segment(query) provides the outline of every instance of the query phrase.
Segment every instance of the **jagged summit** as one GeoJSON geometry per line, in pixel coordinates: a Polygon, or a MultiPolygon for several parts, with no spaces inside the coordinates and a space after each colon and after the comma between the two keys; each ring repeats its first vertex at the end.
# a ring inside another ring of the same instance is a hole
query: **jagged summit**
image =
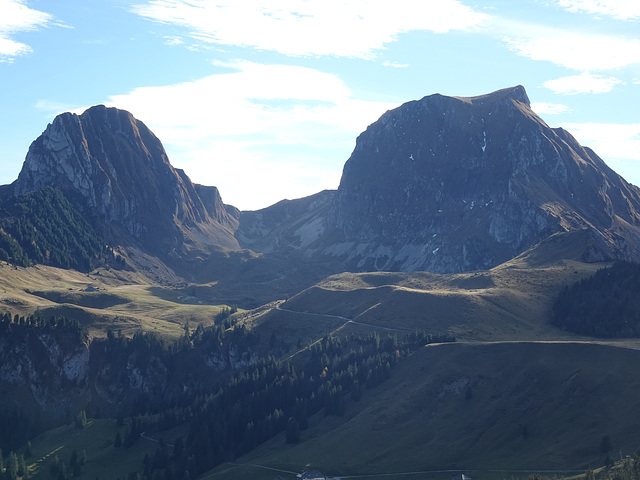
{"type": "Polygon", "coordinates": [[[521,85],[518,86],[506,88],[487,94],[471,97],[452,97],[471,104],[488,104],[508,100],[520,102],[530,107],[530,101],[524,87],[521,85]]]}
{"type": "Polygon", "coordinates": [[[77,205],[84,214],[102,226],[102,230],[114,234],[124,234],[149,247],[157,254],[177,251],[201,243],[229,248],[239,248],[231,232],[235,225],[235,219],[227,213],[215,186],[206,191],[206,203],[198,193],[198,189],[183,172],[173,168],[159,139],[141,122],[125,111],[100,105],[90,108],[80,115],[65,113],[57,116],[40,137],[32,143],[19,176],[14,185],[14,193],[19,194],[36,190],[46,185],[56,186],[77,205]]]}
{"type": "Polygon", "coordinates": [[[477,97],[465,98],[429,96],[417,102],[410,102],[386,114],[359,137],[352,156],[346,163],[330,221],[344,238],[355,242],[358,251],[369,252],[361,258],[378,258],[371,266],[384,269],[420,269],[450,271],[486,268],[511,258],[553,233],[585,228],[595,228],[612,249],[632,247],[633,243],[622,244],[615,238],[623,231],[638,234],[640,198],[637,190],[612,172],[597,156],[581,147],[571,135],[560,129],[552,129],[530,109],[528,97],[523,87],[519,86],[477,97]],[[372,236],[379,238],[379,242],[361,241],[372,236]]]}

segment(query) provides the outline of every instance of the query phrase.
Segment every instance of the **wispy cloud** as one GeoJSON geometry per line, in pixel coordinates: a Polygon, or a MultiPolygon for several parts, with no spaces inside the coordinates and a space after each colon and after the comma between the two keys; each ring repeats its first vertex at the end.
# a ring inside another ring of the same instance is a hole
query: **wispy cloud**
{"type": "Polygon", "coordinates": [[[355,137],[388,109],[398,105],[358,99],[338,77],[309,68],[289,65],[266,65],[247,62],[224,64],[230,71],[205,77],[195,81],[165,86],[137,88],[126,94],[111,97],[106,104],[127,110],[146,123],[162,140],[170,154],[172,163],[183,168],[196,182],[219,186],[225,201],[243,208],[258,208],[281,199],[283,191],[292,191],[291,186],[297,185],[293,195],[303,196],[337,186],[342,165],[352,150],[355,137]]]}
{"type": "Polygon", "coordinates": [[[586,13],[594,15],[602,15],[611,17],[622,20],[632,20],[640,18],[640,3],[634,0],[557,0],[557,4],[571,12],[582,13],[586,13]]]}
{"type": "Polygon", "coordinates": [[[588,146],[604,159],[608,161],[620,162],[621,161],[632,161],[637,164],[640,163],[640,123],[628,124],[600,123],[564,123],[561,126],[572,133],[582,145],[588,146]]]}
{"type": "Polygon", "coordinates": [[[164,38],[164,42],[166,45],[175,46],[182,45],[184,44],[184,40],[180,37],[176,36],[165,36],[164,38]]]}
{"type": "Polygon", "coordinates": [[[405,68],[409,67],[409,64],[386,61],[381,64],[386,67],[397,68],[405,68]]]}
{"type": "Polygon", "coordinates": [[[396,41],[398,35],[407,32],[421,30],[443,33],[453,30],[467,30],[476,28],[489,18],[486,14],[477,12],[455,0],[441,0],[437,2],[418,2],[414,0],[396,0],[391,7],[386,0],[357,0],[346,2],[339,0],[288,0],[277,2],[266,0],[235,1],[231,0],[152,0],[132,7],[132,12],[145,18],[159,22],[181,26],[190,30],[190,35],[204,42],[256,48],[294,56],[321,55],[361,58],[371,58],[388,43],[396,41]]]}
{"type": "Polygon", "coordinates": [[[0,62],[5,62],[10,63],[17,57],[32,52],[32,48],[28,45],[17,41],[12,38],[15,34],[22,32],[31,31],[40,27],[45,26],[53,20],[53,16],[51,14],[29,8],[26,4],[26,0],[0,0],[0,62]]]}
{"type": "Polygon", "coordinates": [[[636,38],[628,38],[611,35],[600,35],[575,32],[566,32],[562,30],[536,27],[523,28],[522,33],[506,36],[504,40],[509,48],[521,55],[534,60],[551,62],[578,71],[608,70],[623,67],[640,62],[640,41],[636,38]]]}
{"type": "Polygon", "coordinates": [[[578,75],[569,76],[547,81],[543,85],[547,88],[559,94],[571,95],[585,93],[606,93],[611,91],[615,86],[624,83],[616,77],[607,77],[600,75],[584,72],[578,75]]]}
{"type": "Polygon", "coordinates": [[[73,106],[69,104],[44,99],[36,100],[34,107],[38,110],[51,114],[61,113],[60,112],[72,110],[73,106]]]}
{"type": "Polygon", "coordinates": [[[566,113],[570,111],[570,109],[567,105],[554,103],[538,102],[531,103],[531,107],[537,114],[542,115],[553,115],[557,114],[566,113]]]}

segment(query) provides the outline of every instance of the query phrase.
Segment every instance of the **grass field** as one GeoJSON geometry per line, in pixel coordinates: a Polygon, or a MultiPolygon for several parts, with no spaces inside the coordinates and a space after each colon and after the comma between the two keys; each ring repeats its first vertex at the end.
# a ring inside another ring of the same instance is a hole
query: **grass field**
{"type": "Polygon", "coordinates": [[[87,456],[87,461],[82,470],[82,478],[125,478],[132,471],[140,469],[140,459],[147,453],[152,454],[156,447],[150,442],[137,441],[124,455],[122,448],[116,449],[113,444],[117,431],[124,435],[124,427],[117,428],[115,420],[98,419],[89,421],[85,429],[79,429],[71,425],[63,426],[48,432],[32,440],[32,456],[27,459],[27,464],[32,478],[51,478],[50,469],[55,456],[67,464],[74,450],[80,455],[84,450],[87,456]]]}
{"type": "Polygon", "coordinates": [[[381,332],[396,330],[399,336],[403,331],[424,330],[430,333],[451,333],[460,341],[561,340],[587,340],[552,327],[549,323],[553,301],[561,288],[592,274],[604,265],[568,261],[543,268],[532,268],[511,263],[487,271],[452,275],[443,275],[424,272],[404,273],[345,273],[332,276],[294,296],[285,302],[274,303],[246,315],[247,325],[259,329],[276,331],[290,342],[300,339],[313,341],[330,332],[352,333],[358,325],[381,332]],[[345,319],[355,323],[346,324],[345,319]]]}
{"type": "Polygon", "coordinates": [[[42,266],[26,268],[16,268],[5,264],[0,266],[0,312],[7,311],[18,315],[65,316],[79,320],[88,328],[90,335],[104,338],[108,329],[121,330],[124,335],[130,335],[141,330],[154,332],[164,338],[175,339],[184,333],[184,325],[188,322],[193,329],[199,324],[211,325],[216,315],[227,305],[210,298],[191,295],[191,291],[197,292],[197,288],[179,284],[174,287],[155,284],[139,274],[110,270],[102,270],[88,274],[42,266]]]}

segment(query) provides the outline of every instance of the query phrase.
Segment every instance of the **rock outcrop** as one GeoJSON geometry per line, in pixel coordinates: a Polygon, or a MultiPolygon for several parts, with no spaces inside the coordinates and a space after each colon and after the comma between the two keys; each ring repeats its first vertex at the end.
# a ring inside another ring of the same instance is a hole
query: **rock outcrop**
{"type": "MultiPolygon", "coordinates": [[[[0,341],[0,383],[3,391],[8,392],[18,388],[25,388],[39,407],[54,416],[61,416],[73,410],[73,403],[84,394],[84,389],[89,377],[89,343],[69,334],[41,331],[36,332],[21,326],[19,334],[9,335],[4,330],[0,341]],[[64,387],[76,389],[76,394],[72,396],[64,391],[64,387]]],[[[3,330],[7,328],[3,324],[3,330]]]]}
{"type": "Polygon", "coordinates": [[[232,233],[237,223],[235,217],[228,213],[215,187],[202,187],[193,184],[183,171],[172,167],[160,141],[144,124],[125,111],[96,105],[80,115],[65,113],[57,116],[40,137],[32,143],[19,176],[14,185],[14,194],[20,194],[36,190],[46,185],[56,186],[89,218],[111,237],[123,242],[123,236],[133,239],[154,254],[164,255],[174,252],[182,254],[191,250],[211,246],[226,249],[237,249],[238,245],[232,233]]]}

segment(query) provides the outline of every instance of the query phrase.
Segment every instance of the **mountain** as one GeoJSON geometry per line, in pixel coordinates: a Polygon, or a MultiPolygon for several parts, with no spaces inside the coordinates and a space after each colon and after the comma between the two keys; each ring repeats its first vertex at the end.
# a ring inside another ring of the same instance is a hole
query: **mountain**
{"type": "Polygon", "coordinates": [[[260,283],[280,279],[295,271],[318,272],[307,285],[325,275],[342,271],[406,271],[461,272],[489,268],[504,262],[557,235],[572,233],[572,248],[580,260],[640,259],[640,190],[616,174],[592,150],[582,147],[566,130],[550,127],[532,111],[525,89],[520,85],[473,98],[431,95],[389,111],[358,137],[353,153],[346,162],[338,189],[291,201],[283,201],[260,211],[242,212],[224,204],[216,188],[193,184],[184,171],[172,167],[161,143],[144,124],[125,111],[96,105],[80,115],[62,113],[30,147],[21,174],[11,187],[15,196],[50,186],[60,189],[110,244],[135,246],[142,253],[159,259],[179,273],[191,272],[200,279],[229,275],[241,283],[247,274],[260,283]]]}
{"type": "Polygon", "coordinates": [[[232,209],[228,211],[215,187],[194,185],[183,171],[173,168],[159,139],[141,122],[125,111],[100,105],[90,108],[80,115],[66,113],[59,115],[31,145],[18,178],[13,185],[13,193],[18,196],[48,186],[57,187],[70,199],[79,211],[105,234],[109,242],[138,245],[150,253],[166,258],[171,254],[186,255],[192,250],[239,249],[238,244],[232,233],[237,223],[232,209]]]}
{"type": "MultiPolygon", "coordinates": [[[[493,267],[523,252],[555,234],[584,231],[579,249],[583,260],[596,261],[617,258],[640,259],[640,190],[611,170],[592,150],[582,147],[566,130],[550,127],[533,112],[524,87],[518,86],[475,97],[448,97],[436,94],[412,101],[386,113],[358,137],[354,151],[345,165],[338,190],[321,198],[317,196],[297,201],[300,206],[308,205],[296,217],[283,213],[283,205],[278,204],[263,211],[241,214],[239,230],[241,243],[274,249],[304,250],[307,258],[343,261],[343,269],[353,271],[409,271],[460,272],[493,267]]],[[[296,210],[289,201],[288,212],[296,210]]]]}

